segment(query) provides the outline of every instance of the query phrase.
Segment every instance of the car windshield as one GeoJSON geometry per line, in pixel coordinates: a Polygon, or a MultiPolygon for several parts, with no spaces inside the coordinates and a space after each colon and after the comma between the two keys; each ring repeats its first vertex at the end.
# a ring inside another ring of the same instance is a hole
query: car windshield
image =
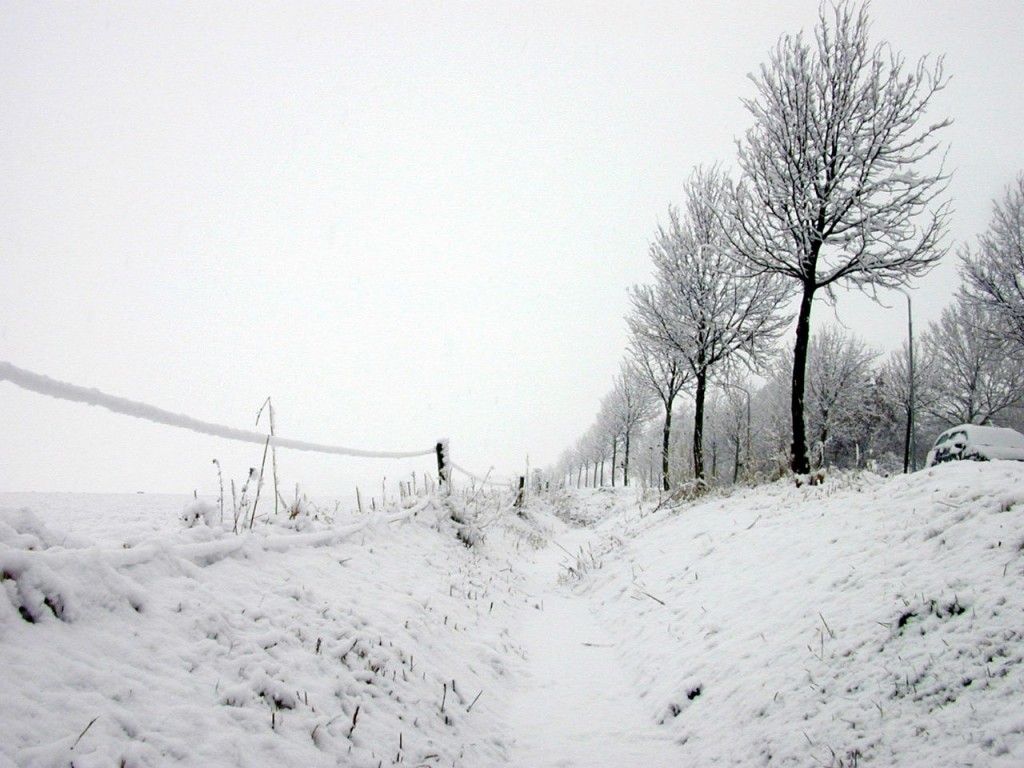
{"type": "Polygon", "coordinates": [[[954,441],[958,438],[966,438],[965,432],[959,429],[958,431],[950,432],[940,436],[936,444],[936,447],[943,446],[954,441]]]}

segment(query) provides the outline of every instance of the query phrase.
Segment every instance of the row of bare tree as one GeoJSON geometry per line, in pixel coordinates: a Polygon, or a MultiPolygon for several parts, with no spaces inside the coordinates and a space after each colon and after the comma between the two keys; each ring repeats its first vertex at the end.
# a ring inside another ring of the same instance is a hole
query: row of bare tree
{"type": "MultiPolygon", "coordinates": [[[[832,323],[811,336],[806,370],[805,425],[811,466],[867,467],[885,473],[920,465],[933,438],[947,426],[962,423],[996,423],[1024,430],[1024,347],[1005,332],[995,338],[994,311],[972,302],[966,281],[960,295],[915,340],[914,400],[916,411],[914,440],[906,440],[911,405],[908,342],[885,357],[854,334],[832,323]]],[[[557,472],[572,485],[612,485],[633,480],[670,487],[698,476],[692,437],[699,429],[692,387],[670,415],[646,373],[631,356],[624,363],[591,428],[561,458],[557,472]]],[[[752,378],[744,368],[727,370],[708,387],[700,432],[706,480],[714,482],[756,481],[779,477],[790,469],[789,443],[792,427],[789,409],[792,351],[776,349],[752,378]]],[[[1016,204],[1024,210],[1023,196],[1015,194],[1016,204]]]]}
{"type": "Polygon", "coordinates": [[[718,167],[696,169],[685,184],[683,208],[670,207],[667,225],[659,227],[650,248],[655,280],[631,290],[630,343],[622,368],[591,430],[563,457],[560,468],[571,481],[601,484],[606,461],[612,463],[608,482],[657,475],[665,490],[688,474],[699,481],[721,476],[719,445],[731,447],[732,478],[786,468],[801,475],[824,463],[862,463],[896,455],[903,422],[917,410],[925,427],[1015,415],[1024,394],[1024,175],[996,206],[992,224],[975,249],[961,250],[963,288],[913,352],[908,345],[885,361],[856,338],[831,328],[812,335],[811,314],[816,298],[835,302],[838,287],[853,287],[876,297],[879,289],[900,289],[928,271],[950,250],[945,243],[949,206],[940,132],[950,121],[924,119],[931,101],[947,84],[941,59],[909,65],[886,43],[869,45],[867,7],[844,1],[822,7],[812,39],[784,34],[753,80],[757,95],[743,101],[754,122],[738,145],[739,179],[732,179],[718,167]],[[688,421],[692,441],[683,461],[672,419],[688,421]],[[788,355],[777,352],[777,343],[795,317],[795,340],[788,355]],[[681,416],[676,402],[683,393],[691,407],[681,416]]]}

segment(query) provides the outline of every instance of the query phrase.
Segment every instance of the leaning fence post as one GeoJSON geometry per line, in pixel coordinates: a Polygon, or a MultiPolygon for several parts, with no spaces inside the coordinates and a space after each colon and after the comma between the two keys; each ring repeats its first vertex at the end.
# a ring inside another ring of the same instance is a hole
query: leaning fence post
{"type": "Polygon", "coordinates": [[[525,476],[519,476],[519,485],[517,495],[513,505],[518,508],[523,508],[525,501],[525,476]]]}
{"type": "Polygon", "coordinates": [[[449,443],[448,439],[441,439],[436,444],[436,451],[439,483],[443,489],[450,489],[450,475],[451,471],[449,459],[449,443]]]}

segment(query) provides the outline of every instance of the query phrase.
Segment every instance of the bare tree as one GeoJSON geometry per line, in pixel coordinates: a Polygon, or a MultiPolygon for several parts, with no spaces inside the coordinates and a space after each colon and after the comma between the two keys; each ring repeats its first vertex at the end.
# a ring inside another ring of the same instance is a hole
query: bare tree
{"type": "Polygon", "coordinates": [[[672,418],[675,400],[689,379],[689,370],[684,361],[672,350],[659,343],[645,332],[645,326],[631,314],[626,318],[632,333],[629,347],[631,357],[644,382],[663,407],[664,415],[662,430],[661,460],[662,468],[662,486],[665,491],[670,490],[670,467],[669,462],[672,427],[672,418]]]}
{"type": "Polygon", "coordinates": [[[754,387],[751,382],[743,378],[735,371],[728,376],[724,377],[720,383],[722,395],[720,420],[722,433],[727,444],[733,449],[732,458],[732,484],[739,482],[741,470],[749,474],[751,461],[752,442],[751,438],[752,428],[752,400],[754,387]]]}
{"type": "Polygon", "coordinates": [[[601,406],[597,418],[597,425],[602,438],[610,447],[611,453],[611,486],[616,487],[616,469],[618,462],[618,453],[623,440],[623,426],[619,417],[614,391],[607,393],[602,399],[601,406]]]}
{"type": "Polygon", "coordinates": [[[993,207],[993,216],[988,231],[979,237],[978,249],[974,252],[966,248],[961,252],[963,291],[968,299],[987,309],[994,321],[993,328],[999,337],[1013,339],[1019,355],[1024,349],[1024,174],[1019,174],[1014,185],[1007,189],[1002,201],[996,202],[993,207]]]}
{"type": "MultiPolygon", "coordinates": [[[[603,484],[604,463],[609,459],[609,448],[603,427],[599,420],[591,424],[587,431],[577,440],[575,451],[579,465],[579,473],[582,477],[584,486],[598,487],[603,484]]],[[[579,476],[577,480],[577,487],[581,486],[579,476]]]]}
{"type": "Polygon", "coordinates": [[[577,441],[574,447],[574,454],[577,467],[577,477],[576,484],[577,488],[583,487],[583,483],[589,483],[589,476],[591,457],[592,456],[588,439],[589,435],[582,435],[577,441]]]}
{"type": "Polygon", "coordinates": [[[591,453],[594,463],[594,470],[593,487],[604,487],[604,480],[605,463],[610,459],[610,445],[606,437],[607,433],[602,429],[603,425],[596,421],[587,434],[591,453]]]}
{"type": "MultiPolygon", "coordinates": [[[[906,340],[899,349],[893,351],[881,368],[879,373],[883,396],[889,407],[900,413],[903,423],[902,435],[903,471],[908,472],[922,453],[922,446],[917,437],[922,427],[921,414],[931,414],[935,397],[934,384],[937,380],[935,370],[937,361],[929,355],[915,355],[915,364],[911,367],[909,344],[906,340]],[[911,387],[911,370],[914,374],[911,387]]],[[[894,443],[892,448],[898,454],[898,447],[894,443]]]]}
{"type": "MultiPolygon", "coordinates": [[[[624,452],[623,473],[623,484],[629,486],[631,446],[633,436],[640,427],[653,416],[654,410],[651,389],[646,385],[642,374],[638,369],[635,362],[627,359],[622,364],[615,380],[612,392],[606,398],[609,428],[610,432],[616,435],[617,440],[621,440],[624,452]]],[[[613,468],[612,485],[615,486],[614,469],[617,462],[617,450],[613,454],[613,468]]]]}
{"type": "Polygon", "coordinates": [[[792,379],[792,355],[780,349],[772,358],[764,375],[765,383],[756,393],[753,399],[754,419],[757,429],[754,439],[758,461],[757,469],[773,479],[783,476],[789,464],[789,444],[792,431],[789,403],[790,383],[792,379]]]}
{"type": "Polygon", "coordinates": [[[807,374],[808,396],[808,432],[814,436],[819,466],[826,464],[828,457],[827,452],[831,442],[845,438],[846,443],[857,443],[857,436],[853,434],[862,421],[860,417],[866,404],[870,404],[873,379],[873,362],[878,355],[861,340],[843,332],[834,326],[829,326],[814,335],[810,343],[807,374]]]}
{"type": "Polygon", "coordinates": [[[634,321],[651,340],[675,352],[688,367],[695,381],[693,448],[694,473],[699,480],[705,478],[704,443],[705,402],[709,379],[716,367],[728,360],[740,358],[750,362],[765,354],[790,319],[776,313],[787,292],[777,275],[766,272],[751,276],[739,276],[725,229],[731,220],[721,215],[730,193],[726,178],[717,170],[697,169],[687,182],[684,214],[670,207],[668,228],[660,227],[649,251],[655,268],[655,286],[634,287],[631,293],[634,321]]]}
{"type": "Polygon", "coordinates": [[[964,298],[945,309],[937,323],[932,322],[922,340],[923,356],[933,361],[935,367],[930,385],[932,397],[922,408],[947,425],[963,423],[984,423],[1006,411],[1024,403],[1024,371],[1018,354],[1012,354],[1012,342],[995,340],[986,328],[985,307],[964,298]]]}
{"type": "Polygon", "coordinates": [[[929,270],[946,252],[942,244],[949,212],[948,202],[939,202],[949,180],[936,156],[940,149],[936,134],[951,121],[921,124],[932,97],[946,86],[941,57],[931,66],[925,57],[909,70],[903,58],[886,43],[868,46],[869,21],[866,7],[842,0],[822,5],[813,41],[805,41],[802,34],[783,36],[757,75],[752,75],[757,97],[743,101],[755,122],[740,143],[738,160],[744,176],[737,188],[737,235],[734,241],[751,273],[776,273],[788,277],[799,297],[790,402],[792,421],[791,469],[799,474],[809,471],[804,416],[805,377],[812,304],[819,291],[832,300],[839,285],[856,287],[873,295],[877,289],[899,286],[929,270]],[[918,170],[929,161],[938,168],[930,171],[918,170]]]}

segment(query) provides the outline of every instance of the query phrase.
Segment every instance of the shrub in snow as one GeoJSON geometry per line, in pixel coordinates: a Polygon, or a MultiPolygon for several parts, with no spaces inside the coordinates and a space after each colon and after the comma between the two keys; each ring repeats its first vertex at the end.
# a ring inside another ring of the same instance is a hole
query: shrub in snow
{"type": "Polygon", "coordinates": [[[218,506],[210,502],[203,500],[195,500],[184,508],[180,516],[182,521],[186,527],[191,528],[201,523],[209,527],[217,525],[220,513],[218,506]]]}
{"type": "Polygon", "coordinates": [[[297,496],[287,510],[287,516],[289,521],[294,521],[296,529],[302,529],[310,521],[319,519],[318,510],[314,504],[310,501],[306,495],[302,495],[301,497],[297,496]]]}
{"type": "Polygon", "coordinates": [[[825,469],[820,469],[812,473],[802,474],[795,474],[793,477],[795,485],[799,488],[805,485],[812,486],[816,486],[824,484],[826,477],[825,469]]]}
{"type": "Polygon", "coordinates": [[[98,608],[106,611],[138,613],[142,611],[144,600],[141,592],[131,580],[102,559],[94,548],[61,546],[71,542],[71,537],[56,537],[28,510],[0,510],[0,626],[24,622],[35,624],[55,621],[74,622],[98,608]]]}
{"type": "Polygon", "coordinates": [[[4,619],[14,616],[14,610],[24,621],[33,624],[48,618],[65,619],[65,611],[64,586],[49,569],[32,566],[24,553],[6,551],[0,558],[0,584],[12,610],[9,614],[5,609],[4,619]]]}
{"type": "Polygon", "coordinates": [[[304,493],[300,493],[297,486],[293,502],[285,503],[284,498],[280,499],[285,505],[283,515],[267,517],[267,523],[297,531],[304,531],[331,525],[338,512],[338,505],[334,510],[334,515],[326,513],[322,510],[304,493]]]}

